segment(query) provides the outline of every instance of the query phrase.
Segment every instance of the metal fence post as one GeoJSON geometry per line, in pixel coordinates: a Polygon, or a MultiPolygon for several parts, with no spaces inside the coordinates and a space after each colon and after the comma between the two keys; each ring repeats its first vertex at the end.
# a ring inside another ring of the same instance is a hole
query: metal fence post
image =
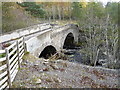
{"type": "Polygon", "coordinates": [[[6,55],[7,65],[8,77],[8,82],[10,88],[12,85],[10,72],[10,67],[9,56],[9,52],[7,48],[4,50],[6,51],[6,55]]]}
{"type": "Polygon", "coordinates": [[[20,63],[19,52],[19,42],[17,40],[17,53],[18,59],[19,69],[20,67],[20,63]]]}

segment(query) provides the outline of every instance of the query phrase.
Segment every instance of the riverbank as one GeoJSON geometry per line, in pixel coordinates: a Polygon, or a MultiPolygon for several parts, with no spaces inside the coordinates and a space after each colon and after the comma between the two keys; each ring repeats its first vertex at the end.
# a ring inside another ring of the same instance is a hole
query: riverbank
{"type": "Polygon", "coordinates": [[[11,87],[17,88],[21,87],[22,88],[116,88],[120,87],[118,86],[120,78],[118,74],[118,71],[113,69],[108,69],[100,67],[95,67],[84,65],[78,63],[70,62],[66,60],[59,60],[61,59],[55,60],[51,60],[39,58],[33,56],[29,54],[28,53],[25,57],[24,55],[24,59],[22,63],[21,68],[18,73],[13,83],[13,86],[11,87]]]}

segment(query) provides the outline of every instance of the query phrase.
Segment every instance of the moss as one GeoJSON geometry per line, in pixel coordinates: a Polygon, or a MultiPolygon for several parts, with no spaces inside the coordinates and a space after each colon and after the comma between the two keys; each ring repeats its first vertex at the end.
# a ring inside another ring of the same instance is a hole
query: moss
{"type": "Polygon", "coordinates": [[[4,53],[2,54],[0,54],[0,58],[5,57],[7,55],[4,53]]]}
{"type": "Polygon", "coordinates": [[[47,82],[51,82],[53,81],[49,78],[47,78],[46,80],[47,82]]]}
{"type": "Polygon", "coordinates": [[[36,82],[38,78],[34,77],[32,81],[35,82],[36,82]]]}
{"type": "Polygon", "coordinates": [[[26,52],[22,59],[24,60],[28,60],[34,62],[34,61],[40,59],[34,56],[28,52],[26,52]]]}
{"type": "Polygon", "coordinates": [[[69,88],[72,88],[72,86],[69,86],[69,88]]]}
{"type": "Polygon", "coordinates": [[[26,51],[25,54],[29,54],[30,53],[26,51]]]}

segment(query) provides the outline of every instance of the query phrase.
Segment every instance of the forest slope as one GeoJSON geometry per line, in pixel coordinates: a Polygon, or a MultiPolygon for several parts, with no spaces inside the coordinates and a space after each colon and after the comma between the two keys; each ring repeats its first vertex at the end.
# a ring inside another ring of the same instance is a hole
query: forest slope
{"type": "Polygon", "coordinates": [[[24,8],[20,7],[20,6],[13,2],[14,3],[4,3],[6,2],[2,3],[2,29],[3,33],[8,32],[10,32],[17,29],[23,28],[28,26],[33,25],[38,23],[37,19],[32,16],[26,12],[25,12],[24,8]]]}

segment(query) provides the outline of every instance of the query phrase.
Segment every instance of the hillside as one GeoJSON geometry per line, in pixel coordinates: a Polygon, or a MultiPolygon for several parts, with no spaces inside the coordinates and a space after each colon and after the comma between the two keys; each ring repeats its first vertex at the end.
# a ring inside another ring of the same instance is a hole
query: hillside
{"type": "Polygon", "coordinates": [[[29,14],[26,12],[25,12],[24,8],[21,7],[14,2],[6,2],[2,3],[2,27],[3,33],[9,32],[17,29],[23,28],[28,26],[33,25],[38,23],[37,19],[33,17],[29,14]]]}

